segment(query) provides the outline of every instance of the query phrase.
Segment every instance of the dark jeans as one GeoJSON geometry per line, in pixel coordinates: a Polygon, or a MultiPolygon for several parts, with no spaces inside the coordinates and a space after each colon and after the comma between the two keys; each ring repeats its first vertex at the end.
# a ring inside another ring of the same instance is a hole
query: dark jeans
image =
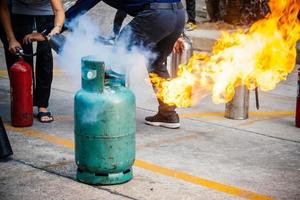
{"type": "MultiPolygon", "coordinates": [[[[1,23],[0,21],[0,38],[4,48],[5,57],[7,68],[8,70],[8,66],[10,66],[14,63],[9,63],[7,62],[9,55],[9,50],[8,52],[9,45],[7,39],[6,34],[4,30],[4,28],[1,23]]],[[[8,2],[8,8],[10,12],[11,10],[11,5],[9,0],[8,2]]]]}
{"type": "MultiPolygon", "coordinates": [[[[127,35],[129,33],[126,31],[131,31],[130,38],[130,45],[142,45],[158,55],[154,60],[150,60],[150,67],[148,68],[148,72],[155,73],[161,77],[166,78],[170,78],[166,65],[166,61],[167,57],[172,51],[174,44],[180,35],[183,31],[185,23],[185,13],[184,9],[164,10],[158,10],[148,9],[150,10],[145,10],[137,14],[134,18],[121,32],[119,38],[122,38],[123,35],[127,35]]],[[[164,103],[159,100],[159,111],[163,114],[169,114],[175,112],[175,106],[170,106],[164,103]]]]}
{"type": "Polygon", "coordinates": [[[212,21],[217,21],[220,17],[220,12],[219,8],[220,0],[205,0],[206,6],[207,11],[210,19],[212,21]]]}
{"type": "Polygon", "coordinates": [[[188,22],[196,23],[196,4],[195,0],[186,0],[186,10],[188,15],[188,19],[187,23],[188,22]]]}
{"type": "MultiPolygon", "coordinates": [[[[53,77],[53,59],[51,49],[47,40],[42,42],[38,42],[37,47],[36,65],[35,78],[35,86],[34,90],[33,97],[34,106],[43,107],[48,107],[49,99],[50,97],[51,85],[53,77]]],[[[36,27],[37,32],[41,32],[50,25],[54,23],[54,16],[38,16],[22,15],[12,14],[12,24],[14,32],[16,38],[22,45],[24,52],[28,54],[32,54],[33,50],[32,44],[25,45],[22,41],[25,35],[32,33],[35,27],[36,27]]],[[[8,68],[19,59],[17,56],[9,53],[7,57],[7,64],[8,68]]],[[[24,57],[25,61],[29,63],[33,67],[33,57],[24,57]]]]}
{"type": "Polygon", "coordinates": [[[8,50],[8,48],[9,48],[7,39],[6,34],[3,27],[1,23],[0,24],[0,38],[4,48],[5,57],[6,61],[7,69],[13,64],[13,62],[11,63],[9,59],[10,54],[8,50]]]}
{"type": "Polygon", "coordinates": [[[127,13],[126,12],[121,10],[117,10],[117,11],[114,18],[113,29],[114,34],[116,37],[119,33],[122,26],[122,24],[127,15],[127,13]]]}

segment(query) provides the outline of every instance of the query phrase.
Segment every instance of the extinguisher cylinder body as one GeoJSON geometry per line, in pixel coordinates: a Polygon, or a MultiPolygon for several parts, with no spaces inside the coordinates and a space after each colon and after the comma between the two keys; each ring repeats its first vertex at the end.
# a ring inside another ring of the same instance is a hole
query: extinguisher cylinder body
{"type": "Polygon", "coordinates": [[[300,67],[298,70],[298,87],[296,107],[296,112],[295,123],[296,127],[300,128],[300,67]]]}
{"type": "Polygon", "coordinates": [[[31,126],[33,122],[33,102],[32,79],[32,69],[30,65],[23,60],[19,60],[11,67],[9,71],[10,75],[11,100],[11,121],[12,125],[18,127],[22,127],[31,126]]]}

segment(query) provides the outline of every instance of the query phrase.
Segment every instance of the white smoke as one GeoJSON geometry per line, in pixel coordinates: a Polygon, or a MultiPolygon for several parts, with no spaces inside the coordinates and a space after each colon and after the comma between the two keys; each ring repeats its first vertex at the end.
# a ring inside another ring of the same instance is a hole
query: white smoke
{"type": "MultiPolygon", "coordinates": [[[[115,71],[126,75],[127,83],[130,88],[136,95],[137,101],[137,105],[142,104],[143,100],[145,97],[145,92],[153,97],[153,91],[148,79],[147,67],[149,59],[153,59],[155,55],[140,46],[133,47],[130,51],[126,48],[129,42],[128,38],[121,38],[115,47],[105,45],[96,39],[101,35],[100,27],[87,15],[83,15],[73,20],[69,25],[71,31],[66,34],[66,42],[62,51],[58,58],[58,64],[72,79],[77,87],[80,88],[81,78],[81,58],[90,55],[96,56],[100,61],[104,61],[107,68],[110,68],[115,71]]],[[[129,33],[124,35],[131,34],[129,33]]]]}

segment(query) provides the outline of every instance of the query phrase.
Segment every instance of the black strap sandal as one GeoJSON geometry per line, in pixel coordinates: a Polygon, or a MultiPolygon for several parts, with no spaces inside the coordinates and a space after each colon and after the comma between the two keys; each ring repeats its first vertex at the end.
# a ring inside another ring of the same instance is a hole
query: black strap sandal
{"type": "Polygon", "coordinates": [[[49,123],[53,121],[54,121],[54,119],[52,115],[51,116],[51,112],[39,112],[37,115],[38,120],[42,123],[49,123]],[[48,117],[48,119],[46,120],[41,119],[46,117],[48,117]]]}

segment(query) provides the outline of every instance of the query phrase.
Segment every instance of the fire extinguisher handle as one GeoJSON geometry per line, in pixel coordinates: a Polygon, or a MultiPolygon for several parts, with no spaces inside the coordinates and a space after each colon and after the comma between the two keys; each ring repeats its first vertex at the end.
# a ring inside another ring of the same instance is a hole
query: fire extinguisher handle
{"type": "Polygon", "coordinates": [[[20,57],[31,57],[36,56],[37,52],[36,52],[32,54],[28,54],[24,53],[23,49],[21,48],[17,48],[17,50],[16,55],[20,57]]]}
{"type": "Polygon", "coordinates": [[[16,55],[19,56],[21,56],[22,52],[23,54],[23,49],[18,47],[17,47],[16,51],[16,55]]]}

